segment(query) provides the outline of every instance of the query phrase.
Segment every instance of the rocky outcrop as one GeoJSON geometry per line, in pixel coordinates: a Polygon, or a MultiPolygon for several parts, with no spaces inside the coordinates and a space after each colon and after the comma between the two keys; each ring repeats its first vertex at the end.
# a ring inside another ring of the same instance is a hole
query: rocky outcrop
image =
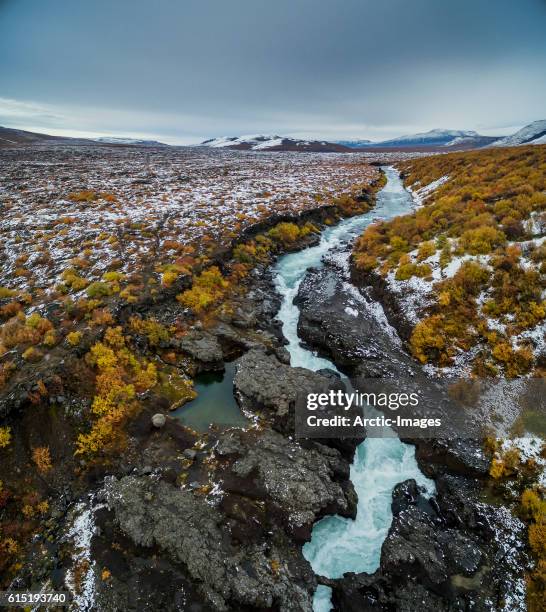
{"type": "Polygon", "coordinates": [[[310,270],[301,283],[296,302],[300,310],[300,318],[298,324],[298,334],[307,342],[332,359],[336,365],[351,374],[357,374],[365,378],[409,376],[419,373],[416,365],[402,349],[393,330],[389,326],[380,309],[348,283],[334,266],[326,264],[323,268],[310,270]]]}
{"type": "Polygon", "coordinates": [[[223,364],[223,353],[220,344],[215,336],[206,331],[196,329],[191,331],[178,342],[178,348],[186,353],[200,364],[204,365],[208,369],[221,369],[223,364]]]}
{"type": "Polygon", "coordinates": [[[286,558],[272,541],[267,548],[263,542],[257,541],[243,546],[234,546],[223,515],[189,490],[181,490],[162,481],[156,482],[151,478],[127,476],[119,480],[111,478],[104,489],[104,497],[120,528],[137,545],[148,548],[157,547],[174,561],[185,568],[193,583],[199,586],[210,606],[217,610],[241,609],[247,605],[255,609],[277,607],[282,610],[310,611],[314,580],[309,567],[303,560],[298,564],[286,558]]]}
{"type": "Polygon", "coordinates": [[[350,272],[350,280],[357,287],[368,289],[373,299],[378,301],[382,306],[388,320],[403,340],[407,341],[410,337],[414,327],[414,323],[408,317],[399,294],[393,293],[389,288],[388,284],[382,276],[374,271],[370,272],[364,271],[356,267],[351,259],[350,272]]]}
{"type": "MultiPolygon", "coordinates": [[[[305,446],[267,428],[262,431],[233,430],[222,434],[215,445],[209,466],[212,482],[205,487],[192,483],[183,489],[155,475],[134,475],[107,479],[98,499],[104,501],[110,514],[103,517],[104,529],[112,529],[108,522],[115,524],[113,537],[119,539],[115,532],[121,532],[130,544],[125,561],[133,565],[135,555],[145,558],[157,553],[167,572],[196,590],[202,599],[200,610],[241,610],[272,609],[310,612],[316,579],[297,542],[308,540],[313,523],[327,513],[337,513],[355,517],[356,497],[349,479],[349,464],[337,450],[312,442],[305,446]]],[[[111,579],[115,588],[106,589],[100,584],[97,597],[104,602],[123,601],[130,597],[115,573],[111,579]]],[[[134,590],[147,590],[147,580],[134,583],[134,590]]]]}
{"type": "MultiPolygon", "coordinates": [[[[438,440],[413,437],[406,431],[404,441],[416,445],[416,457],[422,471],[436,481],[437,493],[428,500],[411,480],[397,486],[393,493],[393,522],[382,548],[379,569],[373,574],[347,574],[339,580],[319,578],[320,582],[333,588],[332,600],[336,609],[345,612],[375,610],[401,611],[428,610],[493,610],[501,608],[504,600],[510,601],[514,609],[524,609],[523,568],[523,525],[503,509],[480,502],[481,486],[480,481],[488,477],[489,462],[479,440],[450,438],[438,440]]],[[[428,378],[405,351],[402,344],[383,313],[382,304],[370,302],[365,288],[360,291],[347,282],[346,271],[332,259],[320,269],[310,271],[300,286],[297,301],[300,308],[299,334],[310,345],[330,357],[337,367],[347,372],[355,389],[373,389],[373,379],[388,390],[399,391],[402,383],[405,391],[419,391],[425,396],[413,416],[446,416],[445,391],[438,382],[428,378]]],[[[396,322],[387,302],[386,309],[392,323],[396,322]]]]}
{"type": "Polygon", "coordinates": [[[510,597],[515,609],[520,609],[522,602],[521,584],[516,577],[523,560],[522,545],[516,543],[522,534],[523,524],[510,517],[506,511],[476,502],[477,486],[469,485],[467,480],[459,477],[445,476],[438,481],[438,494],[430,500],[425,499],[413,480],[400,483],[393,491],[393,522],[382,548],[380,569],[373,574],[347,574],[338,581],[327,581],[333,588],[333,603],[342,611],[383,610],[412,611],[417,610],[496,610],[503,606],[504,598],[510,597]]]}
{"type": "Polygon", "coordinates": [[[242,408],[246,411],[254,413],[263,413],[273,420],[274,426],[280,431],[291,434],[294,432],[294,413],[297,399],[307,391],[318,392],[326,391],[331,388],[344,388],[338,377],[330,378],[303,368],[294,368],[281,362],[274,354],[267,354],[263,349],[252,349],[243,355],[238,362],[234,383],[242,408]]]}
{"type": "Polygon", "coordinates": [[[228,466],[218,474],[222,489],[234,493],[252,491],[252,496],[263,500],[290,535],[301,541],[309,540],[313,523],[324,515],[333,513],[355,518],[357,500],[353,486],[349,479],[350,464],[338,450],[315,442],[307,442],[303,445],[272,430],[266,429],[259,434],[239,431],[228,432],[221,437],[215,449],[215,455],[229,460],[228,466]]]}

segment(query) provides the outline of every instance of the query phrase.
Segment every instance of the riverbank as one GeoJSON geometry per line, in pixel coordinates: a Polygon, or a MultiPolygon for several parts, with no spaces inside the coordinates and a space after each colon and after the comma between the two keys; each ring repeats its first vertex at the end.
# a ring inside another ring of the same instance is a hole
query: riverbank
{"type": "MultiPolygon", "coordinates": [[[[470,601],[486,608],[492,600],[500,601],[512,589],[519,593],[518,600],[512,599],[508,609],[523,609],[522,557],[522,524],[509,516],[508,511],[481,504],[479,482],[488,478],[489,461],[474,441],[455,441],[408,440],[416,447],[415,456],[420,469],[436,483],[436,494],[430,498],[415,486],[419,471],[404,484],[404,461],[397,459],[392,440],[366,439],[351,469],[351,478],[358,483],[359,509],[367,519],[362,523],[333,518],[325,519],[316,525],[316,542],[311,541],[310,554],[326,575],[321,582],[333,589],[333,602],[341,610],[393,607],[397,609],[442,609],[470,601]],[[375,523],[373,517],[380,507],[374,503],[374,494],[387,497],[388,514],[381,510],[375,523]],[[477,515],[496,533],[493,545],[484,528],[475,525],[477,515]],[[503,550],[506,562],[485,568],[503,550]],[[369,550],[372,542],[377,542],[376,554],[369,550]],[[468,576],[467,581],[457,579],[458,574],[468,576]],[[399,473],[399,484],[390,496],[399,473]]],[[[348,373],[353,387],[358,390],[367,378],[379,376],[401,380],[413,379],[416,389],[428,383],[422,368],[403,350],[403,343],[389,323],[382,308],[365,290],[359,291],[351,284],[349,267],[350,249],[348,244],[345,249],[328,257],[322,267],[310,270],[300,285],[296,301],[300,310],[298,332],[306,343],[332,359],[337,368],[348,373]]],[[[323,596],[316,609],[328,609],[327,598],[323,596]]],[[[381,213],[379,193],[376,215],[381,213]]]]}

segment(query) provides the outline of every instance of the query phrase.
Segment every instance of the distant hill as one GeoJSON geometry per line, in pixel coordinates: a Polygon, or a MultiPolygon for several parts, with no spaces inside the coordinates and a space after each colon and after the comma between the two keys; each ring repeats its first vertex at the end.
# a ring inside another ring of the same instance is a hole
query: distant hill
{"type": "Polygon", "coordinates": [[[386,147],[432,146],[441,146],[448,145],[457,139],[471,139],[482,138],[477,132],[473,131],[438,129],[434,129],[427,132],[408,135],[375,143],[377,146],[386,147]]]}
{"type": "Polygon", "coordinates": [[[540,120],[530,123],[513,134],[497,140],[492,143],[492,146],[514,146],[526,144],[546,144],[546,120],[540,120]]]}
{"type": "Polygon", "coordinates": [[[127,138],[119,137],[100,137],[91,140],[98,142],[109,144],[131,145],[140,146],[146,146],[155,147],[160,146],[165,147],[170,145],[168,145],[159,141],[153,140],[148,140],[127,138]]]}
{"type": "Polygon", "coordinates": [[[157,141],[110,137],[105,137],[94,139],[65,137],[33,132],[0,126],[0,147],[26,146],[50,144],[67,145],[77,146],[80,145],[106,146],[110,145],[139,146],[170,146],[157,141]]]}
{"type": "Polygon", "coordinates": [[[382,149],[415,149],[432,150],[450,146],[454,149],[460,149],[477,148],[485,146],[497,140],[497,136],[490,137],[481,135],[474,131],[438,129],[434,129],[427,132],[408,135],[382,141],[356,140],[335,141],[339,144],[355,149],[365,148],[382,149]]]}
{"type": "Polygon", "coordinates": [[[73,141],[74,139],[60,137],[44,134],[31,132],[17,129],[7,128],[0,126],[0,146],[30,145],[37,144],[44,144],[51,143],[55,141],[73,141]]]}
{"type": "Polygon", "coordinates": [[[334,143],[351,148],[359,148],[368,146],[376,144],[373,141],[365,139],[361,139],[357,140],[344,140],[334,141],[334,143]]]}
{"type": "Polygon", "coordinates": [[[314,152],[346,152],[351,151],[351,148],[340,144],[325,141],[297,139],[275,135],[267,135],[260,134],[235,137],[223,137],[211,139],[202,142],[199,146],[214,148],[226,148],[240,150],[269,151],[291,151],[314,152]]]}

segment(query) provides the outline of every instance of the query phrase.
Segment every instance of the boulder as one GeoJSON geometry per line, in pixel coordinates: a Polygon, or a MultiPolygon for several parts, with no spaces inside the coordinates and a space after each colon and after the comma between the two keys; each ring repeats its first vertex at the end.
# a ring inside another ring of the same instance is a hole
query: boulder
{"type": "Polygon", "coordinates": [[[199,363],[206,365],[208,369],[222,368],[223,356],[222,348],[217,338],[206,331],[195,329],[191,331],[178,342],[178,347],[199,363]]]}
{"type": "Polygon", "coordinates": [[[165,423],[166,423],[166,419],[165,415],[160,413],[157,413],[152,416],[151,420],[154,427],[159,429],[160,428],[164,427],[165,423]]]}

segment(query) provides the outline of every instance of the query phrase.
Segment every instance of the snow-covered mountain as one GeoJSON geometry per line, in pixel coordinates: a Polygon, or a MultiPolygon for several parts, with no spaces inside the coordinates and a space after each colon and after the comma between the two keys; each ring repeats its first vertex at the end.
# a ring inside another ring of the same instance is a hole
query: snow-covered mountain
{"type": "Polygon", "coordinates": [[[480,148],[489,145],[498,139],[498,136],[485,136],[477,134],[476,136],[459,136],[441,146],[450,147],[454,149],[480,148]]]}
{"type": "Polygon", "coordinates": [[[509,136],[499,139],[492,143],[492,146],[513,146],[527,144],[546,144],[546,120],[539,120],[531,123],[509,136]]]}
{"type": "Polygon", "coordinates": [[[214,148],[226,148],[242,150],[267,151],[299,151],[322,152],[345,152],[351,149],[341,144],[324,141],[298,139],[274,135],[269,135],[259,134],[257,135],[247,135],[236,137],[223,137],[211,139],[202,142],[199,146],[214,148]]]}
{"type": "Polygon", "coordinates": [[[158,141],[152,140],[146,140],[129,138],[117,137],[100,137],[92,140],[103,143],[108,144],[122,144],[127,145],[150,146],[170,146],[158,141]]]}
{"type": "Polygon", "coordinates": [[[365,139],[358,139],[354,140],[340,140],[334,141],[334,143],[345,146],[351,148],[359,148],[368,146],[372,146],[377,143],[374,143],[373,141],[365,139]]]}
{"type": "Polygon", "coordinates": [[[469,130],[458,130],[434,129],[427,132],[403,136],[396,138],[374,143],[375,146],[388,147],[428,146],[438,146],[447,145],[456,139],[461,138],[482,138],[477,132],[469,130]]]}

